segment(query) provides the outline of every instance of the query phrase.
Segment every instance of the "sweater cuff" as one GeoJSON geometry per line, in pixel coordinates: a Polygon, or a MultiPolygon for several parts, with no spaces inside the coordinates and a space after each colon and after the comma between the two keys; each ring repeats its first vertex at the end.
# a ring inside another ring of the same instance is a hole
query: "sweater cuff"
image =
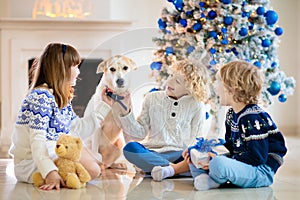
{"type": "Polygon", "coordinates": [[[95,115],[98,116],[96,117],[101,119],[99,120],[103,120],[111,110],[111,106],[106,103],[102,101],[96,106],[95,111],[95,115]]]}
{"type": "Polygon", "coordinates": [[[127,115],[123,116],[120,116],[119,119],[122,126],[124,132],[128,134],[131,134],[132,129],[131,127],[133,123],[134,125],[135,119],[134,115],[132,111],[130,111],[127,115]]]}
{"type": "Polygon", "coordinates": [[[132,111],[131,109],[129,113],[125,115],[120,115],[119,118],[120,116],[120,120],[122,124],[128,122],[126,123],[130,122],[135,119],[134,116],[133,112],[132,111]]]}
{"type": "Polygon", "coordinates": [[[50,160],[46,159],[48,160],[44,160],[40,162],[39,167],[40,172],[43,178],[45,179],[49,172],[54,171],[58,171],[58,169],[54,163],[50,158],[50,160]]]}

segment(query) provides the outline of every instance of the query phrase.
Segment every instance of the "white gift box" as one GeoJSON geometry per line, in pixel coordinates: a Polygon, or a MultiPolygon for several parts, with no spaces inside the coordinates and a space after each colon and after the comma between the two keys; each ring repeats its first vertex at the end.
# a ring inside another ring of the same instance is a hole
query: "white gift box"
{"type": "MultiPolygon", "coordinates": [[[[201,162],[202,164],[206,164],[209,163],[210,159],[207,152],[201,152],[196,149],[191,149],[190,152],[190,158],[192,163],[194,164],[196,168],[201,168],[201,165],[198,163],[201,162]]],[[[226,147],[222,145],[217,145],[219,146],[212,147],[212,150],[218,154],[216,155],[224,155],[228,153],[230,153],[229,152],[226,147]]]]}
{"type": "Polygon", "coordinates": [[[190,158],[192,163],[194,164],[196,168],[202,168],[200,164],[198,163],[201,162],[202,164],[206,164],[208,163],[210,158],[209,157],[207,152],[201,152],[195,149],[191,149],[190,152],[190,158]]]}

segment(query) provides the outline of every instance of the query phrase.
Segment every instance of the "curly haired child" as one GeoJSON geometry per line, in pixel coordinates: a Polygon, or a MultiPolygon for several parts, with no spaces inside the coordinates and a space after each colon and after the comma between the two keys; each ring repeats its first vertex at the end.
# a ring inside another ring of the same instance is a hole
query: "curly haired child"
{"type": "MultiPolygon", "coordinates": [[[[120,119],[124,133],[132,137],[134,141],[129,143],[124,147],[123,152],[126,159],[148,174],[151,174],[154,180],[160,180],[167,177],[189,171],[188,163],[183,158],[182,153],[195,138],[201,136],[202,132],[202,127],[205,120],[205,110],[202,102],[206,101],[209,95],[207,74],[206,69],[203,65],[197,64],[187,60],[177,62],[171,66],[171,73],[167,80],[165,91],[160,91],[149,93],[145,97],[140,115],[139,115],[136,120],[131,109],[126,112],[123,109],[123,115],[120,119]]],[[[130,107],[130,95],[128,94],[125,98],[124,102],[130,107]]]]}
{"type": "Polygon", "coordinates": [[[248,62],[237,60],[239,61],[233,61],[221,67],[217,75],[217,94],[219,94],[221,106],[231,106],[227,112],[225,124],[226,128],[225,140],[226,140],[225,146],[230,152],[228,156],[220,155],[216,155],[210,152],[211,161],[207,164],[199,163],[202,167],[197,169],[193,164],[190,164],[190,168],[194,181],[194,185],[197,190],[206,190],[218,187],[228,183],[232,185],[244,188],[255,188],[268,186],[272,184],[274,175],[283,162],[283,158],[287,151],[284,138],[269,114],[257,105],[263,84],[263,78],[260,69],[248,62]]]}

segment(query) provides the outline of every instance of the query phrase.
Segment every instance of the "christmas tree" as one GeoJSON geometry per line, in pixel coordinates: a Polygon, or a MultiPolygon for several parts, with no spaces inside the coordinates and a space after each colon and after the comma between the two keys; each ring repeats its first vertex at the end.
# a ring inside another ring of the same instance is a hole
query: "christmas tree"
{"type": "Polygon", "coordinates": [[[164,88],[164,83],[168,76],[168,68],[174,61],[189,58],[199,60],[206,57],[205,63],[211,74],[213,80],[219,66],[227,62],[237,59],[241,59],[252,63],[263,71],[265,75],[264,87],[262,91],[262,98],[264,105],[271,105],[276,97],[281,102],[287,101],[287,96],[293,94],[295,86],[295,80],[291,77],[286,77],[285,73],[281,70],[277,54],[279,38],[283,33],[283,29],[276,24],[278,20],[278,15],[275,11],[271,9],[268,0],[167,0],[173,5],[173,9],[163,8],[161,16],[158,20],[158,24],[160,33],[160,36],[152,39],[159,48],[154,54],[154,59],[150,66],[156,79],[160,86],[159,90],[164,88]]]}

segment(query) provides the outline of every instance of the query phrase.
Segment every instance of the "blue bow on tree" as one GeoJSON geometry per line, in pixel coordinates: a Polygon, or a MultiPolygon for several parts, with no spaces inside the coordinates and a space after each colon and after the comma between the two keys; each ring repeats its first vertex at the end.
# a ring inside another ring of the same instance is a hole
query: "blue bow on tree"
{"type": "Polygon", "coordinates": [[[215,154],[217,154],[217,152],[213,151],[212,147],[219,146],[225,144],[225,140],[224,139],[220,139],[216,140],[217,139],[213,139],[207,140],[209,139],[205,139],[203,137],[197,138],[195,139],[198,140],[195,145],[189,147],[188,150],[189,156],[190,154],[191,149],[195,149],[199,151],[200,152],[211,152],[215,154]]]}

